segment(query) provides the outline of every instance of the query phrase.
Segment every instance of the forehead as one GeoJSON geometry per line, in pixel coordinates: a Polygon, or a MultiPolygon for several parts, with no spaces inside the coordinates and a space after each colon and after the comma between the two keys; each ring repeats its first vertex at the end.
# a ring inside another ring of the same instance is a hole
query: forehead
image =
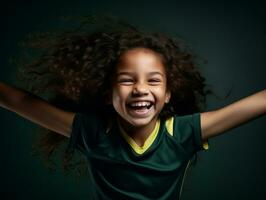
{"type": "Polygon", "coordinates": [[[125,52],[120,56],[119,61],[117,65],[117,72],[124,71],[133,71],[131,72],[138,71],[142,72],[147,71],[157,71],[162,73],[165,74],[165,67],[162,61],[162,55],[149,49],[143,48],[135,48],[125,52]]]}

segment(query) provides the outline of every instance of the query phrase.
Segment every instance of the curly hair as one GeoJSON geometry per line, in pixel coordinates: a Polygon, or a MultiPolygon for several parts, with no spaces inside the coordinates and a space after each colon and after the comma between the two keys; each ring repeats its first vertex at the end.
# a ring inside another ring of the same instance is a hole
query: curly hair
{"type": "MultiPolygon", "coordinates": [[[[182,115],[198,112],[204,109],[207,95],[212,93],[211,89],[206,90],[205,78],[201,74],[198,69],[197,57],[185,43],[179,38],[171,37],[163,33],[153,32],[144,32],[131,25],[121,21],[108,17],[89,16],[81,20],[80,26],[72,31],[66,31],[58,33],[41,33],[33,35],[22,44],[28,50],[35,50],[25,55],[19,64],[18,78],[26,83],[25,87],[34,94],[45,97],[48,102],[65,110],[76,112],[92,112],[96,111],[106,115],[113,115],[115,112],[112,106],[105,103],[106,96],[111,89],[112,78],[117,63],[121,55],[128,50],[138,47],[146,48],[158,53],[162,56],[167,78],[167,86],[171,93],[171,97],[170,101],[163,109],[160,114],[160,117],[165,118],[175,114],[182,115]]],[[[66,143],[67,139],[63,136],[48,130],[44,130],[34,147],[35,153],[40,152],[51,170],[56,168],[52,159],[61,144],[66,143]]],[[[72,163],[74,155],[68,152],[63,154],[63,160],[62,164],[64,172],[69,172],[74,169],[81,175],[83,162],[72,163]]]]}

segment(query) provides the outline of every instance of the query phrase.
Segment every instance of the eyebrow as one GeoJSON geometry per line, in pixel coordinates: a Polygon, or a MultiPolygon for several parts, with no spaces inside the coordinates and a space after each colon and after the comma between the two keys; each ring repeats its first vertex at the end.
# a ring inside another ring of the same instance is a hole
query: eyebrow
{"type": "MultiPolygon", "coordinates": [[[[132,75],[136,74],[133,72],[123,71],[125,72],[121,71],[123,72],[118,72],[117,74],[118,76],[123,75],[132,75]]],[[[156,71],[152,72],[149,72],[148,75],[156,75],[157,74],[163,76],[161,77],[165,76],[160,72],[156,71]]]]}

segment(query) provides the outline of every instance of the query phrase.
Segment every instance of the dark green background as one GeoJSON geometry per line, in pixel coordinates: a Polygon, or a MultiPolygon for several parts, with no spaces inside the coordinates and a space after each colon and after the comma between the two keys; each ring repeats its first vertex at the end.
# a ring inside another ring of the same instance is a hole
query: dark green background
{"type": "MultiPolygon", "coordinates": [[[[188,41],[198,54],[209,61],[201,70],[207,81],[219,95],[224,96],[233,85],[232,95],[227,100],[208,99],[208,110],[219,108],[265,88],[266,84],[266,66],[265,62],[266,54],[266,14],[265,5],[258,1],[221,3],[216,2],[168,1],[155,2],[141,1],[77,1],[62,1],[42,1],[30,1],[2,3],[1,8],[1,38],[0,80],[11,84],[15,83],[15,67],[8,64],[8,58],[17,52],[17,43],[26,36],[29,32],[47,30],[59,26],[59,17],[66,15],[81,14],[111,14],[122,18],[146,30],[153,30],[179,34],[188,41]]],[[[182,199],[186,200],[203,199],[229,200],[240,199],[244,200],[257,199],[265,199],[266,181],[266,130],[266,120],[265,116],[227,132],[223,135],[210,140],[210,150],[199,154],[198,164],[188,174],[185,183],[182,199]]],[[[39,160],[30,156],[32,139],[36,125],[4,109],[0,109],[1,132],[0,137],[0,185],[1,199],[75,199],[86,199],[88,186],[85,177],[79,185],[69,177],[63,177],[61,170],[51,175],[39,160]]]]}

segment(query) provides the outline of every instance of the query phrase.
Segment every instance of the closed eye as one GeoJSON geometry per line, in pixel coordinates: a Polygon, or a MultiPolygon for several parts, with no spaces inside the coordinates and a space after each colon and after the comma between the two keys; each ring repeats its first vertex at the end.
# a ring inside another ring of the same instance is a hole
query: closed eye
{"type": "Polygon", "coordinates": [[[161,82],[161,80],[159,79],[150,79],[149,82],[161,82]]]}
{"type": "Polygon", "coordinates": [[[118,83],[125,84],[129,85],[127,84],[131,84],[135,81],[132,79],[122,79],[118,80],[118,83]]]}
{"type": "Polygon", "coordinates": [[[159,79],[151,79],[147,81],[153,85],[156,85],[161,83],[161,80],[159,79]]]}

